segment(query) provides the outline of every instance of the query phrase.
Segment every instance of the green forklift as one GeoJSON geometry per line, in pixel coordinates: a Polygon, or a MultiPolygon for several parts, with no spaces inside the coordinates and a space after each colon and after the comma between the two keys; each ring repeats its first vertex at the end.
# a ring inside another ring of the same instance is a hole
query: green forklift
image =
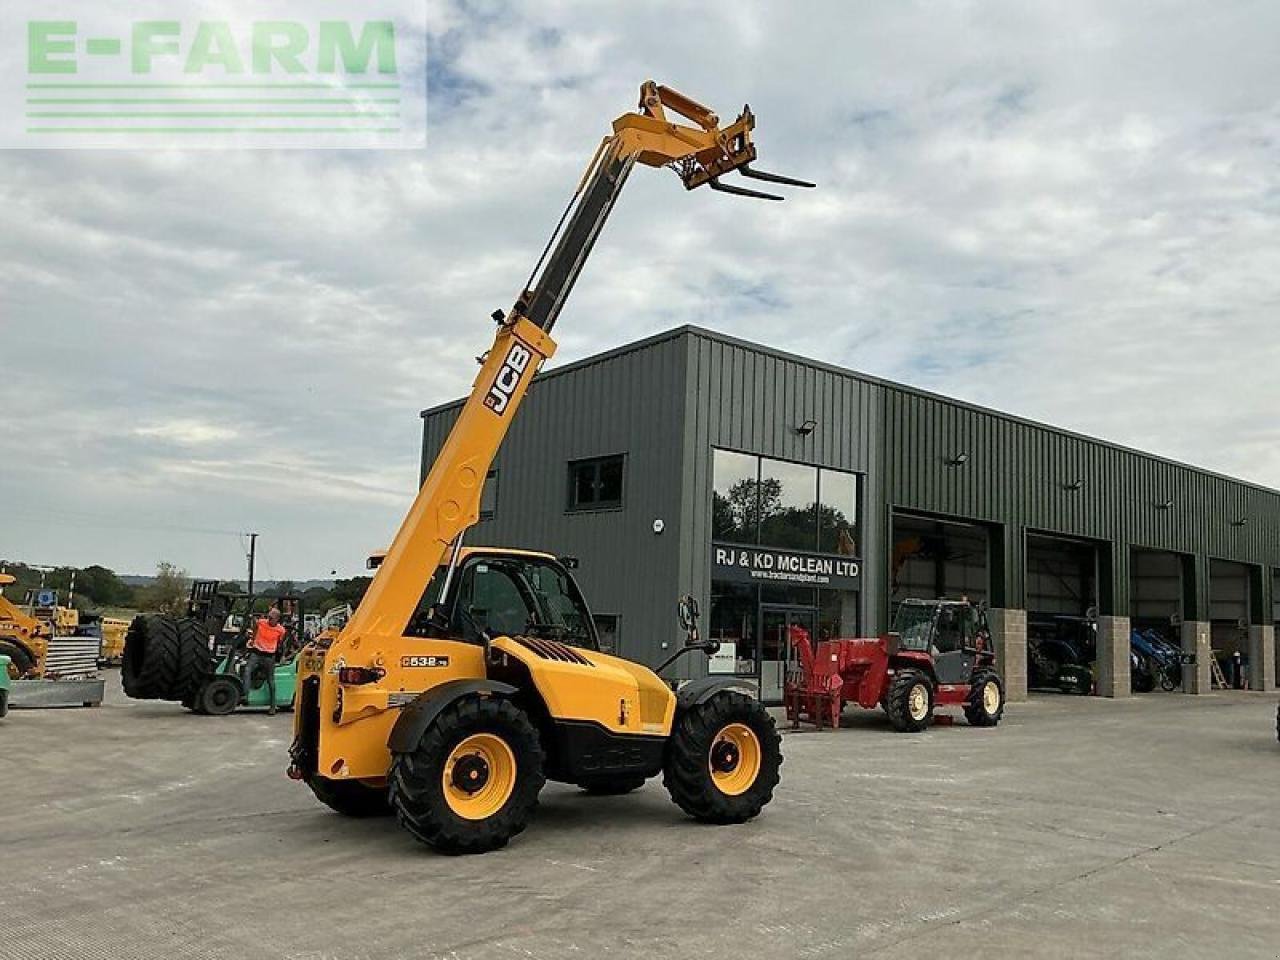
{"type": "Polygon", "coordinates": [[[0,655],[0,718],[2,718],[8,713],[8,705],[11,683],[9,676],[9,671],[10,659],[8,656],[0,655]]]}

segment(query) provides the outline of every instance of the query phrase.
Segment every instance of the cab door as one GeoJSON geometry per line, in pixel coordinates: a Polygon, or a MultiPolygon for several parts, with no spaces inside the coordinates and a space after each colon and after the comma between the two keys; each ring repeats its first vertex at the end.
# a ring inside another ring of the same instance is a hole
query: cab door
{"type": "Polygon", "coordinates": [[[969,682],[976,654],[968,635],[968,620],[965,608],[958,606],[943,606],[939,612],[933,638],[932,651],[937,679],[940,684],[965,684],[969,682]]]}

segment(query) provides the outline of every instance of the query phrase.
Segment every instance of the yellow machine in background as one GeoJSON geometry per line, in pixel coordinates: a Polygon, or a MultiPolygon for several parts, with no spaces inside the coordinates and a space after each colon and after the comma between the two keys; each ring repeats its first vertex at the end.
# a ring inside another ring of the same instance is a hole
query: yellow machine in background
{"type": "MultiPolygon", "coordinates": [[[[481,486],[532,379],[555,349],[551,330],[633,166],[670,167],[690,190],[704,184],[724,192],[767,199],[782,198],[722,183],[719,177],[734,171],[758,180],[801,186],[813,184],[752,170],[754,117],[748,108],[725,128],[714,113],[671,89],[649,81],[642,86],[639,109],[618,118],[598,149],[533,274],[509,312],[493,314],[499,328],[458,418],[352,619],[338,634],[324,633],[301,654],[291,776],[305,781],[320,800],[344,814],[365,815],[395,810],[401,824],[419,839],[448,852],[479,852],[502,846],[529,822],[546,778],[579,785],[593,793],[625,793],[661,772],[674,801],[694,818],[713,823],[741,822],[756,816],[772,796],[781,762],[779,736],[749,683],[732,677],[707,677],[687,683],[675,694],[653,669],[599,652],[594,620],[566,565],[547,553],[462,546],[463,532],[478,520],[481,486]]],[[[680,613],[689,641],[676,655],[716,649],[699,638],[696,603],[686,597],[680,613]]]]}
{"type": "Polygon", "coordinates": [[[52,625],[41,620],[12,603],[3,593],[3,588],[16,582],[15,577],[0,572],[0,654],[8,657],[10,661],[8,671],[12,679],[39,678],[43,673],[49,640],[53,633],[52,625]]]}
{"type": "Polygon", "coordinates": [[[102,617],[100,621],[101,631],[101,644],[99,657],[102,664],[109,665],[118,665],[122,662],[125,643],[130,621],[125,619],[108,617],[102,617]]]}

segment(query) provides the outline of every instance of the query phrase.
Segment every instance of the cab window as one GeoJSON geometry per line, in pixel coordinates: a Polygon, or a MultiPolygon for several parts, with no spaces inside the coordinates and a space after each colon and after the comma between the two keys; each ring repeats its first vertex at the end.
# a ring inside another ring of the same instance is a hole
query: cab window
{"type": "Polygon", "coordinates": [[[473,642],[482,641],[481,630],[493,635],[520,635],[525,633],[529,624],[534,618],[512,570],[501,564],[479,562],[468,565],[463,571],[451,624],[453,634],[473,642]]]}

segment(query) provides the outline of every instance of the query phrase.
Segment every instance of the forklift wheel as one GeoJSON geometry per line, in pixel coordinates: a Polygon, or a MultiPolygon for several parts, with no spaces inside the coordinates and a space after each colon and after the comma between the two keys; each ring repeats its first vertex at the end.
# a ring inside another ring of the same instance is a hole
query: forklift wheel
{"type": "Polygon", "coordinates": [[[902,732],[920,732],[926,729],[932,721],[934,702],[933,685],[925,674],[917,670],[903,670],[894,677],[886,697],[886,711],[895,730],[902,732]]]}
{"type": "Polygon", "coordinates": [[[228,715],[238,708],[241,696],[241,688],[239,682],[233,677],[221,675],[209,680],[199,692],[196,699],[199,708],[198,712],[216,716],[228,715]]]}
{"type": "Polygon", "coordinates": [[[615,776],[602,776],[581,781],[577,785],[588,794],[599,796],[627,794],[641,787],[645,782],[646,778],[639,775],[617,775],[615,776]]]}
{"type": "Polygon", "coordinates": [[[422,736],[412,752],[395,754],[390,777],[390,799],[400,824],[421,841],[445,853],[480,853],[500,848],[526,828],[537,807],[539,793],[545,782],[543,752],[537,731],[525,713],[507,699],[467,697],[446,707],[422,736]]]}
{"type": "Polygon", "coordinates": [[[719,824],[741,823],[756,817],[771,798],[780,777],[781,741],[772,718],[761,703],[740,693],[724,692],[686,710],[677,720],[668,749],[663,781],[674,802],[687,814],[700,821],[719,824]]]}
{"type": "Polygon", "coordinates": [[[1001,721],[1005,705],[1005,697],[1003,685],[997,673],[989,669],[982,669],[974,675],[969,696],[963,711],[970,725],[981,727],[994,727],[1001,721]]]}

